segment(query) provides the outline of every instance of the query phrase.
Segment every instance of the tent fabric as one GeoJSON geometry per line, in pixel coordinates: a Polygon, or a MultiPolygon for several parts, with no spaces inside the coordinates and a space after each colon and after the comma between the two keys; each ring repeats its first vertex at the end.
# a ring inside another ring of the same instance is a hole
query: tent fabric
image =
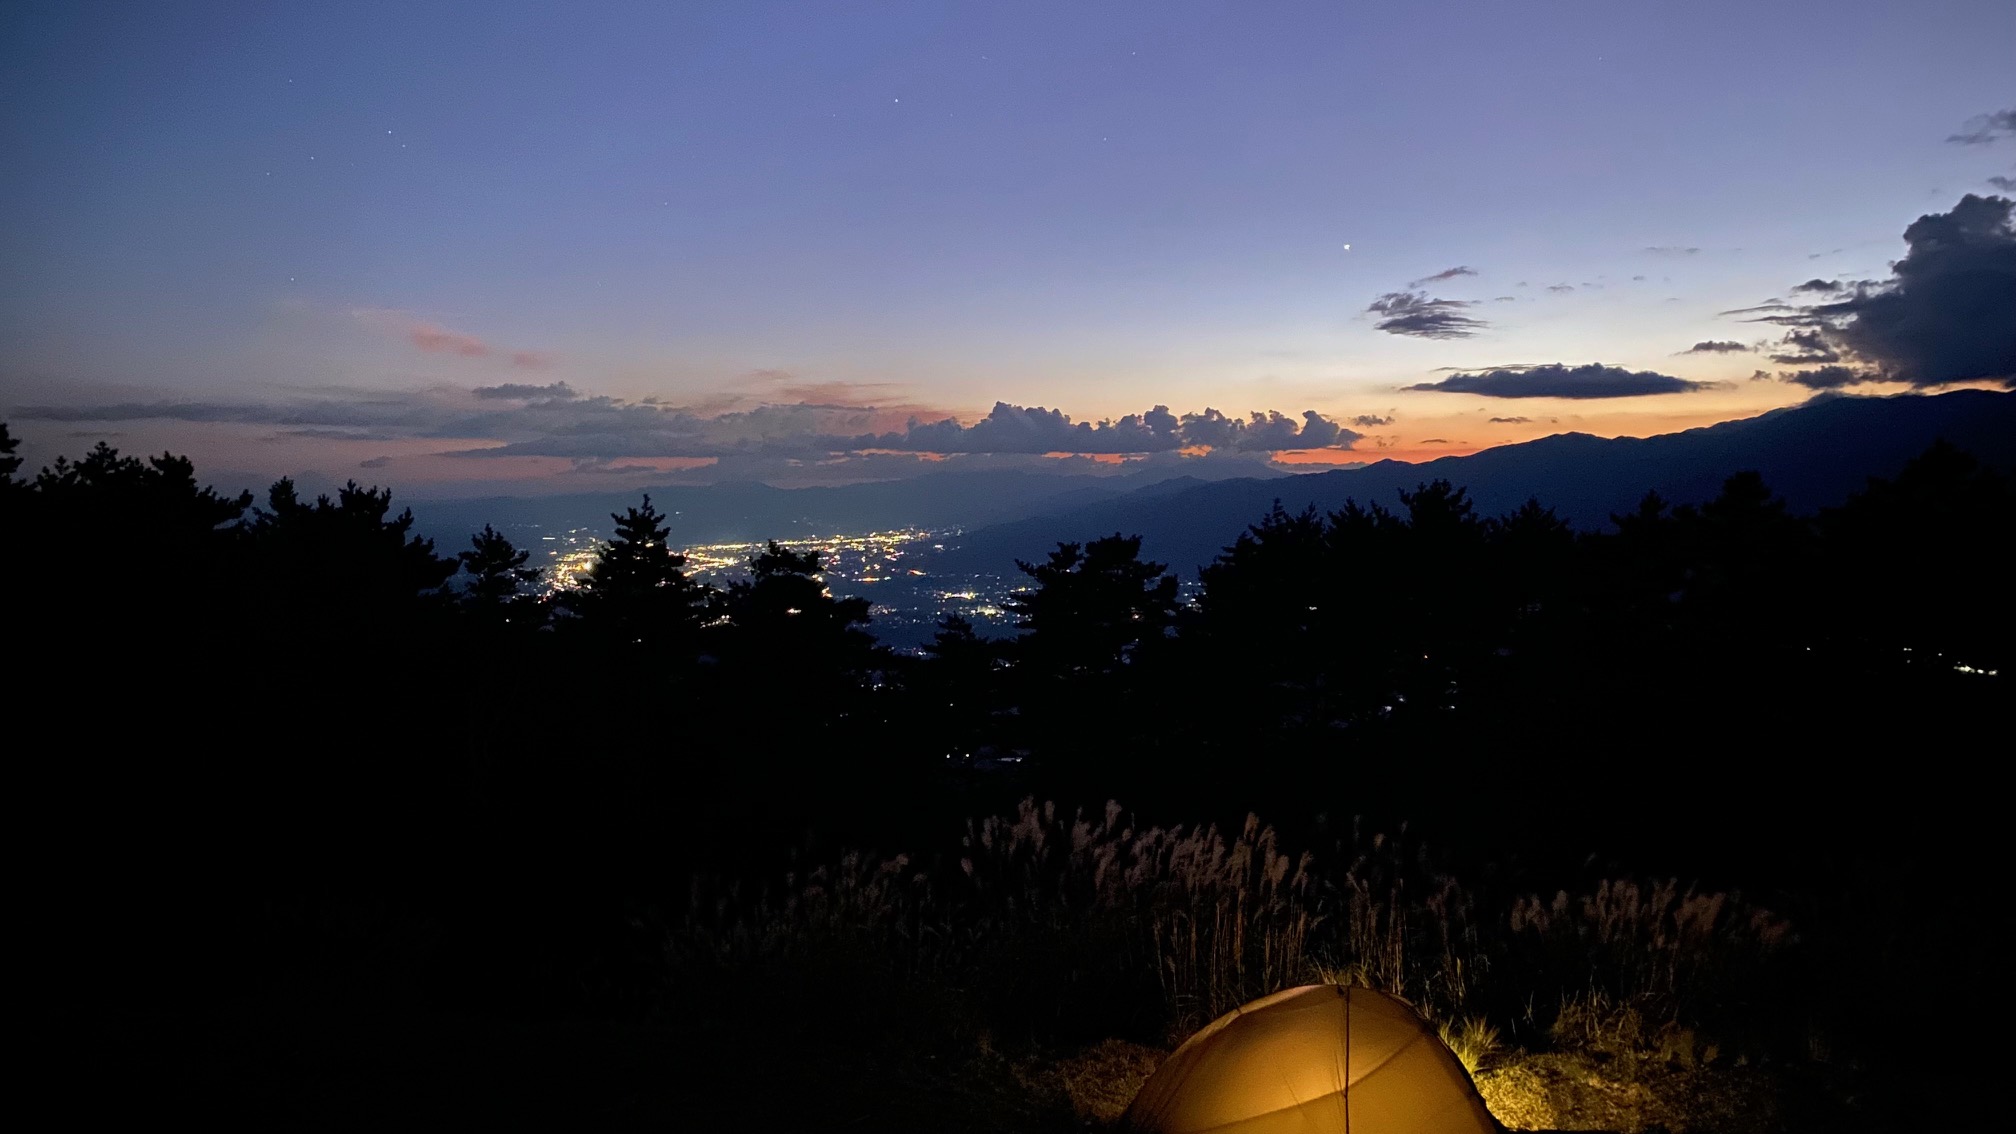
{"type": "Polygon", "coordinates": [[[1370,989],[1316,984],[1290,989],[1234,1009],[1191,1037],[1148,1079],[1125,1115],[1125,1126],[1154,1134],[1466,1134],[1496,1134],[1499,1130],[1458,1059],[1406,1002],[1370,989]]]}

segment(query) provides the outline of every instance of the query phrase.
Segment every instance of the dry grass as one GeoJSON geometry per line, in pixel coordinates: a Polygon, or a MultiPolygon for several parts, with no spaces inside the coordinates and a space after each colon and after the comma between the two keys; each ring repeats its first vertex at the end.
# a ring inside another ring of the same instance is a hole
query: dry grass
{"type": "Polygon", "coordinates": [[[1088,1044],[1111,1035],[1166,1042],[1247,1001],[1294,984],[1325,980],[1361,984],[1404,997],[1423,1011],[1473,1072],[1508,1043],[1600,1051],[1706,1051],[1696,1039],[1770,993],[1769,975],[1796,940],[1785,922],[1734,894],[1693,892],[1671,880],[1609,880],[1581,893],[1493,895],[1439,870],[1423,851],[1377,835],[1361,840],[1351,860],[1328,863],[1282,846],[1275,831],[1251,816],[1240,828],[1134,826],[1117,803],[1091,816],[1028,800],[1015,813],[969,822],[957,856],[931,862],[851,854],[763,888],[696,885],[683,916],[668,920],[664,951],[675,983],[693,966],[832,964],[849,957],[908,987],[929,987],[967,1014],[972,1035],[1009,1042],[1088,1044]]]}
{"type": "Polygon", "coordinates": [[[1467,1071],[1475,1076],[1501,1049],[1499,1029],[1480,1016],[1471,1016],[1455,1024],[1440,1021],[1437,1025],[1437,1034],[1457,1057],[1467,1071]]]}

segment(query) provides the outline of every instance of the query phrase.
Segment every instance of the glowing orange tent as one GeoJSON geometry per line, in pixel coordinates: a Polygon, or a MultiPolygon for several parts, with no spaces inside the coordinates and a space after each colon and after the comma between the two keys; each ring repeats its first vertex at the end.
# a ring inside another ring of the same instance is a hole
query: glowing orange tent
{"type": "Polygon", "coordinates": [[[1370,989],[1318,984],[1290,989],[1234,1009],[1191,1037],[1149,1078],[1126,1113],[1125,1124],[1136,1131],[1166,1134],[1496,1134],[1499,1130],[1460,1063],[1427,1023],[1403,1001],[1370,989]]]}

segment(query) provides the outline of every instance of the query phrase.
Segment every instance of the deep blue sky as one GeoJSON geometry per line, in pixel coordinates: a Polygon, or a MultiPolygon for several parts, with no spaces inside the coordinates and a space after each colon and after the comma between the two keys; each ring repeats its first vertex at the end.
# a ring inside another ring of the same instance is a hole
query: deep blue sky
{"type": "MultiPolygon", "coordinates": [[[[1951,144],[1970,118],[2015,105],[2016,3],[1941,3],[790,3],[15,3],[0,15],[0,410],[184,402],[177,415],[90,421],[138,448],[174,444],[235,470],[353,475],[359,461],[410,487],[524,482],[679,452],[611,426],[544,417],[453,417],[469,388],[521,382],[743,415],[759,405],[877,407],[836,428],[815,409],[722,430],[880,432],[914,416],[975,418],[998,400],[1092,419],[1168,407],[1387,417],[1357,448],[1421,454],[1430,438],[1473,447],[1565,428],[1644,433],[1798,401],[1798,387],[1754,381],[1748,352],[1674,356],[1695,341],[1759,338],[1716,312],[1773,298],[1810,276],[1880,277],[1906,224],[2011,171],[2016,143],[1951,144]],[[1733,386],[1656,398],[1499,401],[1401,390],[1447,367],[1596,362],[1733,386]],[[1457,266],[1475,271],[1419,286],[1423,297],[1475,301],[1469,337],[1435,339],[1379,332],[1369,302],[1457,266]],[[572,461],[442,460],[426,454],[568,434],[604,440],[541,449],[572,461]],[[375,399],[389,406],[425,401],[410,419],[298,412],[302,404],[375,399]]],[[[90,431],[46,415],[15,422],[40,460],[90,431]]]]}

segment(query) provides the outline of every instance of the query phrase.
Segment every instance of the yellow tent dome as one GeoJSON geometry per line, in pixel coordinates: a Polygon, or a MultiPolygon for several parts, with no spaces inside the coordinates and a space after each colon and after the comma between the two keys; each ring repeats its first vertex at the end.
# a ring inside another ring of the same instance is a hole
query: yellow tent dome
{"type": "Polygon", "coordinates": [[[1127,1111],[1125,1122],[1134,1130],[1161,1134],[1491,1134],[1499,1130],[1460,1063],[1429,1025],[1402,1000],[1365,988],[1315,984],[1286,990],[1232,1010],[1190,1038],[1149,1078],[1127,1111]]]}

